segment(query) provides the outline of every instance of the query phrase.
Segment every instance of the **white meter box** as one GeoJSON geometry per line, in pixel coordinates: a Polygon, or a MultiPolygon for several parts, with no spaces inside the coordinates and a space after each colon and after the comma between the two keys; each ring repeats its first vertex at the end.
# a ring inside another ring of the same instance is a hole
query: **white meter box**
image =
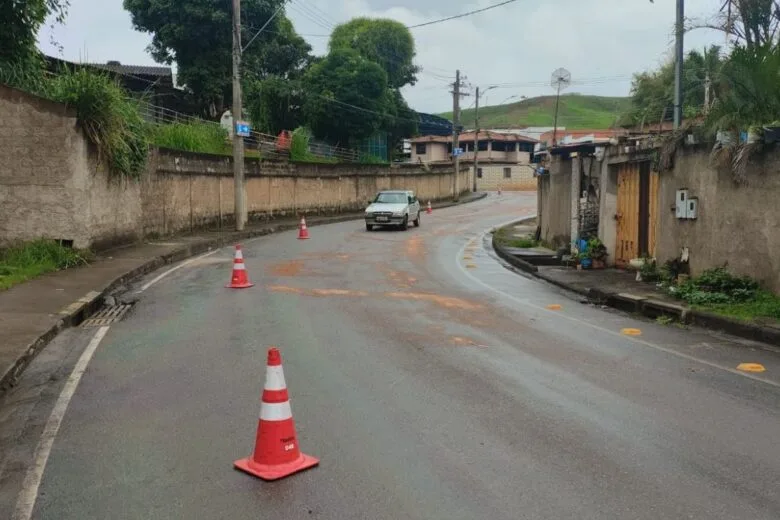
{"type": "Polygon", "coordinates": [[[681,189],[676,191],[676,197],[675,210],[677,219],[687,219],[688,203],[688,189],[681,189]]]}

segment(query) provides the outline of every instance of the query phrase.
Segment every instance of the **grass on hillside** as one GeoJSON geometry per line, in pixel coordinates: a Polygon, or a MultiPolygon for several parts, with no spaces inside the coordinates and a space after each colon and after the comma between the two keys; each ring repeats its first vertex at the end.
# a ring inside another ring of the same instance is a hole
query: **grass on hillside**
{"type": "Polygon", "coordinates": [[[495,242],[505,247],[528,249],[536,247],[540,244],[529,235],[524,237],[519,237],[512,235],[514,227],[510,226],[510,227],[499,228],[494,233],[495,242]]]}
{"type": "Polygon", "coordinates": [[[36,241],[19,244],[0,251],[0,290],[6,290],[11,287],[46,273],[65,269],[87,264],[93,258],[89,251],[76,250],[62,246],[57,241],[41,239],[36,241]]]}
{"type": "MultiPolygon", "coordinates": [[[[558,125],[570,130],[583,129],[608,129],[613,127],[619,116],[629,108],[630,97],[608,97],[573,94],[561,95],[559,108],[558,125]]],[[[555,109],[555,96],[543,96],[528,99],[515,103],[482,107],[480,109],[480,128],[498,128],[532,126],[553,126],[555,109]]],[[[474,109],[461,111],[461,120],[466,128],[474,126],[474,109]]],[[[452,120],[452,112],[438,115],[452,120]]]]}

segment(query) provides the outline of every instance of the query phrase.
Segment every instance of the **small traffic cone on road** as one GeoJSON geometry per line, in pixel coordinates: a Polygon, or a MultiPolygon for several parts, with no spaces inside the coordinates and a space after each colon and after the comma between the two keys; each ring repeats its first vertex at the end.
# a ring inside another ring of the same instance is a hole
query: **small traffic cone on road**
{"type": "Polygon", "coordinates": [[[234,467],[265,480],[276,480],[320,464],[318,459],[301,453],[298,444],[279,350],[272,346],[268,351],[268,356],[265,383],[261,401],[261,409],[254,451],[251,457],[235,461],[234,467]]]}
{"type": "Polygon", "coordinates": [[[500,185],[499,187],[498,185],[498,193],[497,191],[498,196],[500,196],[502,192],[501,189],[500,185]]]}
{"type": "Polygon", "coordinates": [[[302,217],[299,226],[299,234],[298,239],[302,240],[305,239],[310,239],[309,234],[305,219],[305,217],[302,217]]]}
{"type": "Polygon", "coordinates": [[[250,282],[248,276],[244,262],[241,245],[237,243],[235,252],[233,268],[230,283],[225,287],[230,288],[239,289],[252,287],[254,284],[250,282]]]}
{"type": "Polygon", "coordinates": [[[427,206],[426,213],[428,214],[432,214],[432,208],[430,200],[429,199],[427,206]]]}

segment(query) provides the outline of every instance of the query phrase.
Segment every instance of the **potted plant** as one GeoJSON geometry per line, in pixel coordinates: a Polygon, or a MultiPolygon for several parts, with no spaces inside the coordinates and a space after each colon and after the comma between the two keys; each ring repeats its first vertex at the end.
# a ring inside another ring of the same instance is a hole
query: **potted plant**
{"type": "Polygon", "coordinates": [[[602,269],[606,267],[606,259],[608,255],[606,247],[597,236],[588,241],[587,253],[592,262],[593,269],[602,269]]]}

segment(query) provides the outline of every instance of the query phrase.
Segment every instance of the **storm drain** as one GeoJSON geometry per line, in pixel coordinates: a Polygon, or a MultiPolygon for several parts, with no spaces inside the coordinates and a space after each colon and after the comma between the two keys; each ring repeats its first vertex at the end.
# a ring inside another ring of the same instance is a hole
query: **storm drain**
{"type": "Polygon", "coordinates": [[[122,319],[122,318],[132,306],[132,304],[120,304],[112,306],[105,307],[88,319],[82,323],[82,327],[96,327],[107,326],[115,323],[122,319]]]}

